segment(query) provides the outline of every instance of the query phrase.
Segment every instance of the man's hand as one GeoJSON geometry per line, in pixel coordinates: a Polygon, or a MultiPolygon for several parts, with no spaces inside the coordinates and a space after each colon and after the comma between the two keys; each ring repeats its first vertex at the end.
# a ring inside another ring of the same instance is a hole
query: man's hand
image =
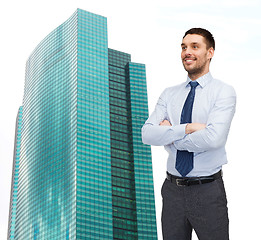
{"type": "Polygon", "coordinates": [[[172,126],[170,122],[167,120],[163,120],[160,124],[160,126],[172,126]]]}
{"type": "MultiPolygon", "coordinates": [[[[192,133],[203,129],[206,128],[206,124],[196,123],[190,123],[186,125],[185,133],[187,134],[191,134],[192,133]]],[[[164,120],[158,125],[163,126],[172,126],[172,125],[168,120],[164,120]]]]}
{"type": "Polygon", "coordinates": [[[206,128],[206,124],[196,123],[190,123],[186,125],[185,133],[187,134],[191,134],[192,133],[203,129],[206,128]]]}

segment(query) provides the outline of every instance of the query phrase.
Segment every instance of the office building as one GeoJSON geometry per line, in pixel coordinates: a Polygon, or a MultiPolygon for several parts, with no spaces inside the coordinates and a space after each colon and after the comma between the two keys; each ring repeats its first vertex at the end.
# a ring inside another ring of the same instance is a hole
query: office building
{"type": "Polygon", "coordinates": [[[151,156],[150,147],[141,143],[141,128],[148,115],[145,65],[131,62],[130,55],[119,51],[108,49],[107,32],[107,18],[79,9],[71,17],[40,42],[27,61],[23,105],[19,112],[18,128],[15,152],[19,152],[14,159],[14,173],[11,199],[10,212],[9,231],[9,239],[98,239],[102,240],[113,239],[157,239],[151,156]]]}

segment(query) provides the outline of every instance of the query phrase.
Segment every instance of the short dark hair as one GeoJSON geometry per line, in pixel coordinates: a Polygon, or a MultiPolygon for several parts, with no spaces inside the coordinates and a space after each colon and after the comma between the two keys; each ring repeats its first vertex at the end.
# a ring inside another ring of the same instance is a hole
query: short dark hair
{"type": "Polygon", "coordinates": [[[183,39],[187,36],[185,35],[191,34],[195,34],[200,35],[205,38],[206,43],[207,47],[207,49],[211,48],[212,46],[215,51],[215,41],[213,36],[208,30],[201,28],[192,28],[186,32],[183,38],[183,39]]]}

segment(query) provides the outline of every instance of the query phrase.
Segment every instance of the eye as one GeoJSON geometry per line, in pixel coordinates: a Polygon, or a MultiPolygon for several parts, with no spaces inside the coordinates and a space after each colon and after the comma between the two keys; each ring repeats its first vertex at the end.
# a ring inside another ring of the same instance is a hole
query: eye
{"type": "Polygon", "coordinates": [[[194,44],[193,48],[196,49],[199,47],[195,45],[194,44]]]}
{"type": "Polygon", "coordinates": [[[186,46],[182,46],[182,50],[186,50],[188,48],[186,46]]]}

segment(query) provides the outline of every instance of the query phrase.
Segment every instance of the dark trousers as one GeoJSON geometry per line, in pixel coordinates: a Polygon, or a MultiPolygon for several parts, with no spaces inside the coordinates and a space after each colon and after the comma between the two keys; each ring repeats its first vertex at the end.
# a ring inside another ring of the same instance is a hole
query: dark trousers
{"type": "Polygon", "coordinates": [[[212,182],[199,185],[185,186],[178,186],[166,179],[162,187],[163,208],[162,211],[162,222],[163,240],[191,240],[192,229],[194,229],[199,239],[200,240],[229,240],[228,225],[229,224],[227,208],[227,202],[226,195],[222,178],[220,178],[212,182]]]}

